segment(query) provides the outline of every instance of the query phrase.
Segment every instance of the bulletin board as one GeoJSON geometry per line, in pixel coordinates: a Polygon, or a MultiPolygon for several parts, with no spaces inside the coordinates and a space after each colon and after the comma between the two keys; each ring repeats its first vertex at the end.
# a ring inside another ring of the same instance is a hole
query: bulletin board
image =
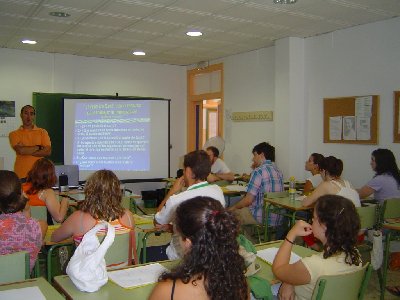
{"type": "Polygon", "coordinates": [[[394,123],[393,130],[394,128],[393,142],[396,143],[400,143],[400,123],[399,125],[400,119],[400,91],[395,91],[394,94],[394,123]]]}
{"type": "Polygon", "coordinates": [[[323,119],[324,125],[324,143],[366,144],[378,144],[378,127],[379,105],[379,95],[369,95],[367,96],[357,96],[337,98],[324,98],[324,109],[323,119]],[[349,126],[351,130],[347,130],[349,126]]]}

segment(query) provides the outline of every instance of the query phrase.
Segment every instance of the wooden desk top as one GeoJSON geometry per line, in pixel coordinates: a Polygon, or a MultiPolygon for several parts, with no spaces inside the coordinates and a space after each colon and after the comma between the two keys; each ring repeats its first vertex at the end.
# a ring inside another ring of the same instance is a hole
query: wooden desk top
{"type": "Polygon", "coordinates": [[[400,231],[400,218],[398,218],[395,220],[391,219],[389,222],[385,222],[383,225],[383,228],[387,229],[400,231]]]}
{"type": "Polygon", "coordinates": [[[293,211],[300,211],[309,210],[313,208],[311,207],[306,207],[302,205],[302,201],[296,200],[290,200],[289,197],[284,197],[282,198],[264,198],[264,201],[272,204],[276,206],[280,206],[281,207],[286,208],[293,211]]]}
{"type": "Polygon", "coordinates": [[[0,286],[0,291],[30,287],[34,287],[37,286],[45,297],[46,299],[57,300],[63,300],[64,298],[58,293],[54,287],[49,284],[47,280],[46,280],[42,277],[38,277],[40,278],[36,278],[23,281],[19,282],[2,284],[0,286]]]}
{"type": "MultiPolygon", "coordinates": [[[[74,285],[67,275],[63,275],[54,277],[54,282],[57,289],[67,297],[67,299],[92,300],[115,299],[121,300],[130,299],[147,299],[151,292],[155,284],[148,285],[130,289],[125,289],[110,281],[98,291],[93,293],[87,293],[79,291],[74,285]]],[[[276,281],[272,273],[271,266],[266,262],[257,257],[256,263],[260,265],[261,267],[260,271],[255,274],[273,283],[277,282],[276,281]]],[[[303,257],[311,255],[316,252],[310,249],[295,245],[293,248],[293,252],[303,257]]],[[[282,241],[275,241],[272,242],[256,245],[256,249],[259,250],[272,247],[279,247],[282,241]]],[[[167,268],[170,269],[178,262],[175,261],[159,262],[167,268]]]]}
{"type": "Polygon", "coordinates": [[[52,242],[51,240],[51,236],[54,231],[62,225],[58,224],[56,225],[49,225],[44,239],[44,244],[48,246],[54,245],[56,244],[73,243],[73,239],[71,238],[58,242],[52,242]]]}

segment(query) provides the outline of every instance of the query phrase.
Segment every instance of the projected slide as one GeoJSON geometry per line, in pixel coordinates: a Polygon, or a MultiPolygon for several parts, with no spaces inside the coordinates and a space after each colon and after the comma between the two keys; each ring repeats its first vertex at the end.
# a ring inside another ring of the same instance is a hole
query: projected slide
{"type": "Polygon", "coordinates": [[[169,176],[169,100],[163,99],[158,100],[152,99],[73,99],[65,98],[64,103],[64,163],[78,165],[80,172],[79,180],[86,180],[95,170],[106,169],[114,171],[121,180],[138,179],[164,178],[169,176]]]}
{"type": "Polygon", "coordinates": [[[77,164],[84,170],[110,169],[140,171],[149,171],[150,153],[149,148],[150,122],[149,103],[127,103],[127,101],[115,101],[112,103],[79,103],[75,108],[75,120],[73,148],[73,164],[77,164]]]}

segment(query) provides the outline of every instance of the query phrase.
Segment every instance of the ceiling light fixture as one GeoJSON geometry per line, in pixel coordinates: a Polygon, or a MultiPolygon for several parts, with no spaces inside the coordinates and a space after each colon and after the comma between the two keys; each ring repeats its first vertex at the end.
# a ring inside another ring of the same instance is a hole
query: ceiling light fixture
{"type": "Polygon", "coordinates": [[[37,42],[33,40],[26,39],[21,41],[23,44],[28,44],[32,45],[37,44],[37,42]]]}
{"type": "Polygon", "coordinates": [[[189,31],[185,34],[192,37],[195,37],[202,36],[202,32],[193,30],[194,31],[189,31]]]}
{"type": "Polygon", "coordinates": [[[297,0],[274,0],[272,1],[276,4],[293,4],[297,2],[297,0]]]}
{"type": "Polygon", "coordinates": [[[133,51],[132,54],[138,56],[143,56],[147,54],[143,51],[133,51]]]}
{"type": "Polygon", "coordinates": [[[70,14],[63,12],[50,12],[49,14],[50,16],[59,17],[69,17],[70,15],[70,14]]]}

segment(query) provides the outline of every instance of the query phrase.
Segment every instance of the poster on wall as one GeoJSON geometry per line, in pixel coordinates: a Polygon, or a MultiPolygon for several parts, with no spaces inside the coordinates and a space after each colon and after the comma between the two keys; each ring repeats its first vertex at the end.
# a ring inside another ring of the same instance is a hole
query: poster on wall
{"type": "Polygon", "coordinates": [[[1,100],[0,101],[0,137],[8,137],[10,131],[12,131],[16,129],[15,106],[15,101],[1,100]]]}

